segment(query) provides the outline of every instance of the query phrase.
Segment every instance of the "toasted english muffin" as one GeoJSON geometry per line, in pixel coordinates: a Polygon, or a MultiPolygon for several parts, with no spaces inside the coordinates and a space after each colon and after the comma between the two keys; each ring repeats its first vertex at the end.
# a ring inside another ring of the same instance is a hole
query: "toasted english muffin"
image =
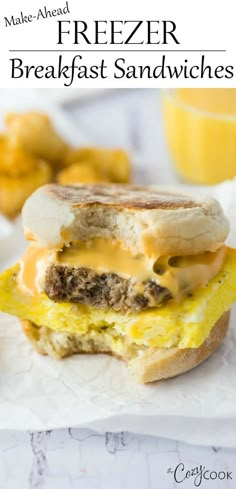
{"type": "Polygon", "coordinates": [[[225,240],[229,230],[229,225],[220,205],[216,200],[210,197],[195,197],[167,190],[160,187],[110,184],[65,186],[50,184],[37,190],[25,204],[22,215],[26,238],[37,241],[45,246],[57,248],[77,240],[85,240],[97,237],[120,240],[129,248],[136,252],[140,252],[149,255],[153,253],[160,255],[180,255],[197,254],[217,249],[225,240]]]}

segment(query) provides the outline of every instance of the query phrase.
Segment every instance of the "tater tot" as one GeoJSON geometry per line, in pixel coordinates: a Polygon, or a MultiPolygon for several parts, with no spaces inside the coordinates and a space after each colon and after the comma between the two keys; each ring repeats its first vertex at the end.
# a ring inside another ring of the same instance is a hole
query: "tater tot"
{"type": "Polygon", "coordinates": [[[30,194],[40,186],[50,182],[52,175],[51,169],[47,162],[38,160],[33,170],[27,173],[13,176],[6,173],[0,173],[0,211],[8,217],[13,219],[20,211],[25,201],[30,195],[30,194]]]}
{"type": "Polygon", "coordinates": [[[75,163],[68,167],[60,171],[57,176],[57,182],[64,185],[80,183],[97,183],[105,181],[99,173],[92,166],[87,163],[81,163],[75,163]]]}
{"type": "Polygon", "coordinates": [[[66,159],[66,165],[70,165],[74,163],[85,162],[92,164],[92,165],[106,181],[121,183],[129,183],[131,179],[131,164],[128,156],[126,152],[122,150],[116,149],[111,149],[91,147],[83,147],[81,148],[75,149],[68,152],[66,159]]]}
{"type": "Polygon", "coordinates": [[[0,174],[3,173],[13,177],[25,174],[29,172],[32,172],[37,164],[37,160],[33,157],[24,151],[20,147],[10,145],[8,141],[4,136],[0,140],[0,174]]]}
{"type": "Polygon", "coordinates": [[[67,151],[69,150],[69,146],[64,141],[54,128],[49,118],[46,114],[38,112],[28,112],[26,113],[11,113],[6,116],[7,137],[11,145],[20,147],[33,156],[37,158],[41,158],[48,161],[56,167],[59,166],[63,166],[67,151]]]}
{"type": "Polygon", "coordinates": [[[80,183],[129,183],[131,178],[131,164],[127,153],[120,149],[115,149],[91,147],[85,147],[73,148],[66,143],[56,131],[48,115],[42,112],[26,112],[24,113],[10,113],[6,115],[6,132],[0,135],[0,211],[8,217],[13,218],[20,212],[25,201],[30,195],[35,190],[40,186],[53,181],[66,185],[80,183]]]}

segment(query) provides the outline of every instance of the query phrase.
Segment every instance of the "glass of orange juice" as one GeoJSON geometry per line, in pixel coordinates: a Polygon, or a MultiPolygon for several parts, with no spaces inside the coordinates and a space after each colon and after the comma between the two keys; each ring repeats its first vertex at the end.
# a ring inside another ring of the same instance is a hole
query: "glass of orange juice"
{"type": "Polygon", "coordinates": [[[162,91],[165,131],[170,152],[176,168],[182,178],[193,183],[206,184],[214,184],[236,176],[236,89],[181,88],[177,89],[166,89],[162,91]]]}

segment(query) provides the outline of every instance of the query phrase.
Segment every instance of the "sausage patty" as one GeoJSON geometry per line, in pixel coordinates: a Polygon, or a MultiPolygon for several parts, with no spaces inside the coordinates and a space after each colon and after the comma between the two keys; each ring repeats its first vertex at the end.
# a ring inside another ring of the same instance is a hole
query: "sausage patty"
{"type": "Polygon", "coordinates": [[[152,279],[145,282],[137,282],[134,278],[126,279],[113,273],[103,273],[99,274],[91,269],[83,267],[79,268],[51,264],[46,271],[44,290],[49,298],[55,301],[59,301],[72,302],[89,305],[104,309],[111,308],[117,311],[125,312],[130,311],[140,311],[152,307],[157,307],[172,298],[170,291],[166,288],[162,287],[152,279]]]}

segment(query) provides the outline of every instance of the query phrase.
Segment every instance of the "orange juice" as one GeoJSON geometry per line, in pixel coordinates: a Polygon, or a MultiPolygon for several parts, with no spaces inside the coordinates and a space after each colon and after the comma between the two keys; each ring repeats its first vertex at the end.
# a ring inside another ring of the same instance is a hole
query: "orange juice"
{"type": "Polygon", "coordinates": [[[213,184],[236,176],[236,89],[192,89],[184,88],[180,89],[163,91],[163,101],[165,128],[169,148],[177,170],[183,178],[194,183],[207,184],[213,184]]]}

